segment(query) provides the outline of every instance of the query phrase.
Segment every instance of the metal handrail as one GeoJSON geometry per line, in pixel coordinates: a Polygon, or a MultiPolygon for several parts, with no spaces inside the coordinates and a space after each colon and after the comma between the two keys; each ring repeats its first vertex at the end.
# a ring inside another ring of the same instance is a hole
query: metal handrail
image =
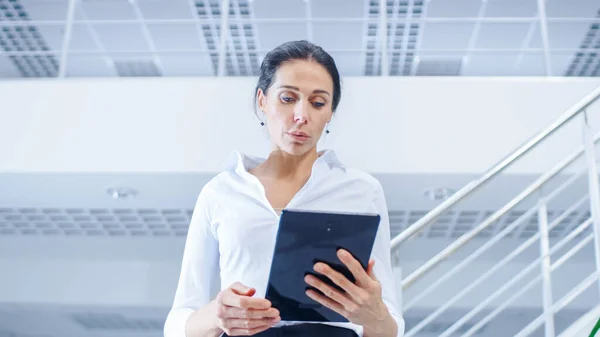
{"type": "Polygon", "coordinates": [[[508,156],[490,169],[479,178],[471,182],[455,193],[416,222],[392,239],[390,244],[392,252],[398,248],[401,243],[410,238],[416,234],[434,221],[441,215],[457,203],[472,193],[480,188],[494,177],[512,164],[518,159],[527,153],[569,121],[583,111],[600,98],[600,85],[585,96],[560,116],[556,121],[552,123],[541,132],[529,140],[508,156]]]}
{"type": "MultiPolygon", "coordinates": [[[[547,255],[542,256],[534,261],[529,266],[499,289],[460,319],[455,322],[452,326],[442,333],[439,337],[448,337],[462,325],[470,319],[474,318],[480,311],[487,306],[501,294],[514,285],[541,263],[542,259],[550,256],[563,247],[575,237],[573,236],[566,240],[562,239],[560,248],[555,246],[547,255]]],[[[582,241],[579,242],[566,253],[563,256],[550,266],[552,272],[556,269],[579,251],[593,239],[593,234],[591,234],[582,241]]],[[[582,226],[585,230],[592,222],[591,218],[582,226]]],[[[542,278],[541,274],[535,277],[536,282],[542,278]]]]}
{"type": "MultiPolygon", "coordinates": [[[[454,252],[466,244],[479,233],[506,214],[515,206],[524,200],[571,164],[584,154],[585,148],[586,147],[582,146],[572,153],[549,171],[530,184],[526,189],[496,212],[486,219],[482,223],[460,237],[445,248],[443,250],[405,278],[401,282],[402,289],[406,289],[419,278],[429,271],[438,264],[450,256],[454,252]]],[[[600,140],[600,132],[593,137],[593,142],[596,143],[600,140]]]]}
{"type": "MultiPolygon", "coordinates": [[[[570,292],[563,296],[560,300],[553,304],[551,309],[553,313],[555,313],[561,310],[578,296],[582,293],[595,282],[599,279],[598,273],[594,272],[574,287],[570,292]]],[[[519,332],[515,337],[526,337],[534,331],[543,323],[544,315],[542,314],[519,332]]],[[[588,241],[591,242],[593,234],[591,234],[588,241]]]]}
{"type": "MultiPolygon", "coordinates": [[[[469,337],[478,331],[482,327],[497,316],[502,311],[518,298],[528,291],[533,286],[542,279],[542,274],[538,275],[515,293],[509,298],[484,317],[478,320],[479,321],[460,337],[469,337]]],[[[553,271],[559,267],[565,262],[582,249],[586,245],[593,240],[593,234],[589,234],[586,238],[579,242],[568,251],[555,262],[551,266],[551,270],[553,271]]]]}
{"type": "MultiPolygon", "coordinates": [[[[545,256],[541,256],[536,260],[531,263],[510,280],[470,311],[453,325],[449,329],[458,328],[456,324],[465,322],[493,301],[505,291],[514,285],[538,266],[538,262],[542,260],[545,256]]],[[[420,322],[414,327],[406,333],[406,337],[412,337],[446,310],[453,304],[463,297],[471,288],[465,288],[454,296],[442,306],[437,309],[420,322]]],[[[574,238],[581,233],[592,224],[592,219],[590,218],[581,224],[573,231],[563,238],[549,251],[548,256],[550,256],[561,249],[574,238]]],[[[497,264],[492,270],[479,277],[475,282],[482,282],[479,280],[484,280],[500,267],[497,264]]],[[[529,243],[524,242],[518,249],[529,243]]]]}
{"type": "MultiPolygon", "coordinates": [[[[471,182],[391,240],[392,253],[403,242],[420,232],[457,203],[477,190],[524,155],[540,144],[544,140],[580,113],[585,116],[584,145],[559,162],[549,171],[543,174],[520,193],[479,224],[450,244],[401,281],[401,287],[403,291],[436,266],[472,240],[480,232],[491,225],[528,197],[542,188],[548,181],[562,172],[585,153],[587,157],[589,174],[596,171],[596,160],[594,156],[594,147],[600,138],[600,133],[592,136],[587,117],[586,109],[600,98],[600,85],[570,108],[549,126],[491,169],[478,179],[471,182]]],[[[544,279],[544,292],[550,289],[549,274],[569,258],[566,253],[557,263],[550,263],[550,255],[560,249],[589,226],[600,214],[600,202],[597,195],[595,200],[596,214],[567,235],[550,249],[547,236],[551,228],[555,227],[561,220],[557,219],[548,227],[545,205],[585,173],[585,169],[569,179],[553,192],[541,198],[538,203],[512,223],[501,230],[498,235],[489,241],[423,291],[407,305],[407,309],[470,263],[479,255],[484,252],[515,228],[538,209],[543,213],[537,214],[543,224],[536,236],[520,246],[496,265],[462,290],[407,332],[406,337],[413,336],[479,284],[483,282],[500,268],[533,243],[538,238],[546,239],[546,246],[540,244],[541,256],[498,289],[443,332],[439,337],[448,337],[467,321],[476,315],[535,268],[540,263],[545,274],[538,276],[527,288],[531,286],[540,279],[544,279]]],[[[554,312],[551,297],[545,293],[544,314],[529,325],[525,331],[545,318],[547,336],[554,335],[552,316],[554,312]]],[[[568,252],[579,250],[596,236],[590,235],[568,252]]],[[[597,192],[598,184],[596,179],[595,185],[590,182],[590,194],[597,192]]],[[[595,244],[597,259],[600,264],[599,242],[595,244]]],[[[488,315],[485,319],[493,319],[501,310],[495,310],[492,315],[488,315]]],[[[515,294],[507,303],[514,301],[519,295],[515,294]]],[[[599,229],[594,227],[597,236],[600,237],[599,229]]],[[[596,278],[600,279],[600,269],[598,269],[596,278]]],[[[566,303],[563,297],[559,305],[566,303]]],[[[502,302],[501,307],[509,304],[502,302]]]]}
{"type": "MultiPolygon", "coordinates": [[[[464,260],[463,260],[450,271],[446,273],[425,289],[421,291],[404,306],[404,310],[408,310],[416,304],[420,300],[446,281],[455,274],[464,269],[467,265],[485,252],[490,245],[498,241],[527,219],[535,212],[536,208],[533,207],[496,235],[492,242],[491,240],[471,254],[464,260]]],[[[475,280],[469,286],[470,288],[474,287],[481,282],[485,281],[493,272],[502,267],[523,251],[534,243],[542,235],[538,232],[506,256],[500,261],[494,264],[494,267],[486,273],[475,280]]],[[[573,211],[579,208],[590,198],[587,194],[567,209],[549,225],[549,231],[557,226],[573,211]]],[[[546,200],[552,199],[548,197],[546,200]]]]}

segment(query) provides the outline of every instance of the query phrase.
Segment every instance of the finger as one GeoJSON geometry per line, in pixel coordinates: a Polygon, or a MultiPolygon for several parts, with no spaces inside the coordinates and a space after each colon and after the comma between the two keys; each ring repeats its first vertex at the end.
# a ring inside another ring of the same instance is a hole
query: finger
{"type": "Polygon", "coordinates": [[[371,259],[368,266],[367,273],[374,281],[378,281],[377,277],[376,277],[374,269],[375,261],[374,259],[371,259]]]}
{"type": "Polygon", "coordinates": [[[264,325],[266,326],[257,327],[253,329],[232,329],[228,332],[226,332],[228,336],[251,336],[267,330],[273,326],[271,325],[264,325]]]}
{"type": "Polygon", "coordinates": [[[306,283],[312,286],[322,292],[325,296],[334,301],[344,306],[351,306],[354,302],[346,296],[317,278],[311,275],[307,275],[305,278],[306,283]]]}
{"type": "Polygon", "coordinates": [[[280,317],[264,319],[233,319],[225,320],[224,323],[225,328],[232,329],[253,329],[265,326],[271,326],[275,324],[280,321],[280,317]]]}
{"type": "Polygon", "coordinates": [[[229,288],[236,294],[244,296],[252,296],[254,295],[256,291],[254,288],[248,287],[238,282],[234,282],[229,288]]]}
{"type": "Polygon", "coordinates": [[[245,309],[236,307],[220,306],[219,307],[217,315],[220,318],[244,318],[251,319],[272,318],[279,317],[280,314],[278,310],[274,308],[266,309],[245,309]]]}
{"type": "Polygon", "coordinates": [[[306,291],[306,295],[310,298],[324,306],[345,317],[348,318],[348,313],[341,304],[316,292],[316,291],[310,289],[306,291]]]}
{"type": "Polygon", "coordinates": [[[358,284],[367,285],[372,280],[367,273],[360,263],[360,262],[355,259],[349,252],[343,249],[338,249],[337,255],[341,262],[345,264],[348,268],[356,280],[358,284]]]}
{"type": "Polygon", "coordinates": [[[328,265],[324,263],[317,263],[313,269],[318,272],[327,277],[334,283],[339,286],[347,293],[352,297],[360,296],[361,291],[360,287],[359,287],[352,282],[345,276],[332,268],[328,265]]]}
{"type": "Polygon", "coordinates": [[[218,303],[225,306],[235,307],[239,308],[248,309],[267,309],[271,307],[270,301],[260,298],[254,298],[246,296],[241,296],[236,294],[232,291],[226,291],[222,293],[218,297],[218,303]]]}

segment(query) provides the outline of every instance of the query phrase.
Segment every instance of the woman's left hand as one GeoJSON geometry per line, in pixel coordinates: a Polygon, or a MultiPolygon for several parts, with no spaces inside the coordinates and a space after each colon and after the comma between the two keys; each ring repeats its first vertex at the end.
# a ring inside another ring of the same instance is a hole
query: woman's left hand
{"type": "Polygon", "coordinates": [[[341,248],[337,253],[337,255],[341,262],[348,267],[356,280],[356,284],[352,282],[342,274],[338,272],[325,263],[317,263],[314,267],[315,271],[325,276],[346,292],[344,293],[339,291],[311,275],[308,275],[304,278],[306,283],[322,292],[325,296],[322,295],[313,290],[307,290],[306,294],[312,299],[345,317],[352,323],[366,327],[375,327],[383,321],[389,316],[389,311],[382,298],[382,288],[374,273],[373,269],[375,261],[370,259],[366,273],[361,265],[353,256],[341,248]]]}

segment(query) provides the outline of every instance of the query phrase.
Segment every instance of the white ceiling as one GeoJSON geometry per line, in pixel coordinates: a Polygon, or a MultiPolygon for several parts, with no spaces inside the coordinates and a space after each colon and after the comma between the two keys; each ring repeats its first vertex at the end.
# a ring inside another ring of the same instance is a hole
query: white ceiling
{"type": "MultiPolygon", "coordinates": [[[[78,77],[117,76],[212,76],[218,74],[221,12],[219,0],[76,0],[67,55],[61,55],[68,19],[68,0],[0,0],[0,78],[57,76],[62,56],[65,56],[65,76],[78,77]]],[[[387,0],[386,4],[388,27],[388,67],[391,75],[527,76],[546,76],[543,39],[540,32],[536,0],[387,0]]],[[[258,64],[266,52],[284,41],[300,39],[309,39],[322,46],[334,56],[344,76],[381,75],[381,45],[379,0],[231,0],[226,38],[228,55],[224,67],[225,75],[251,76],[256,74],[258,64]]],[[[551,75],[600,76],[600,4],[595,0],[546,0],[546,9],[551,75]]]]}

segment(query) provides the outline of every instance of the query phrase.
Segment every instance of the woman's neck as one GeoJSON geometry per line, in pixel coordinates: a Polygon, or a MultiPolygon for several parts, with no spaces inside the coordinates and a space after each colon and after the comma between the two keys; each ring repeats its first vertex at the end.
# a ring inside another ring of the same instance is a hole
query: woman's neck
{"type": "Polygon", "coordinates": [[[313,149],[302,155],[293,155],[277,149],[272,151],[266,160],[256,168],[255,172],[273,179],[286,180],[306,179],[311,175],[314,162],[318,159],[318,153],[316,149],[313,149]]]}

